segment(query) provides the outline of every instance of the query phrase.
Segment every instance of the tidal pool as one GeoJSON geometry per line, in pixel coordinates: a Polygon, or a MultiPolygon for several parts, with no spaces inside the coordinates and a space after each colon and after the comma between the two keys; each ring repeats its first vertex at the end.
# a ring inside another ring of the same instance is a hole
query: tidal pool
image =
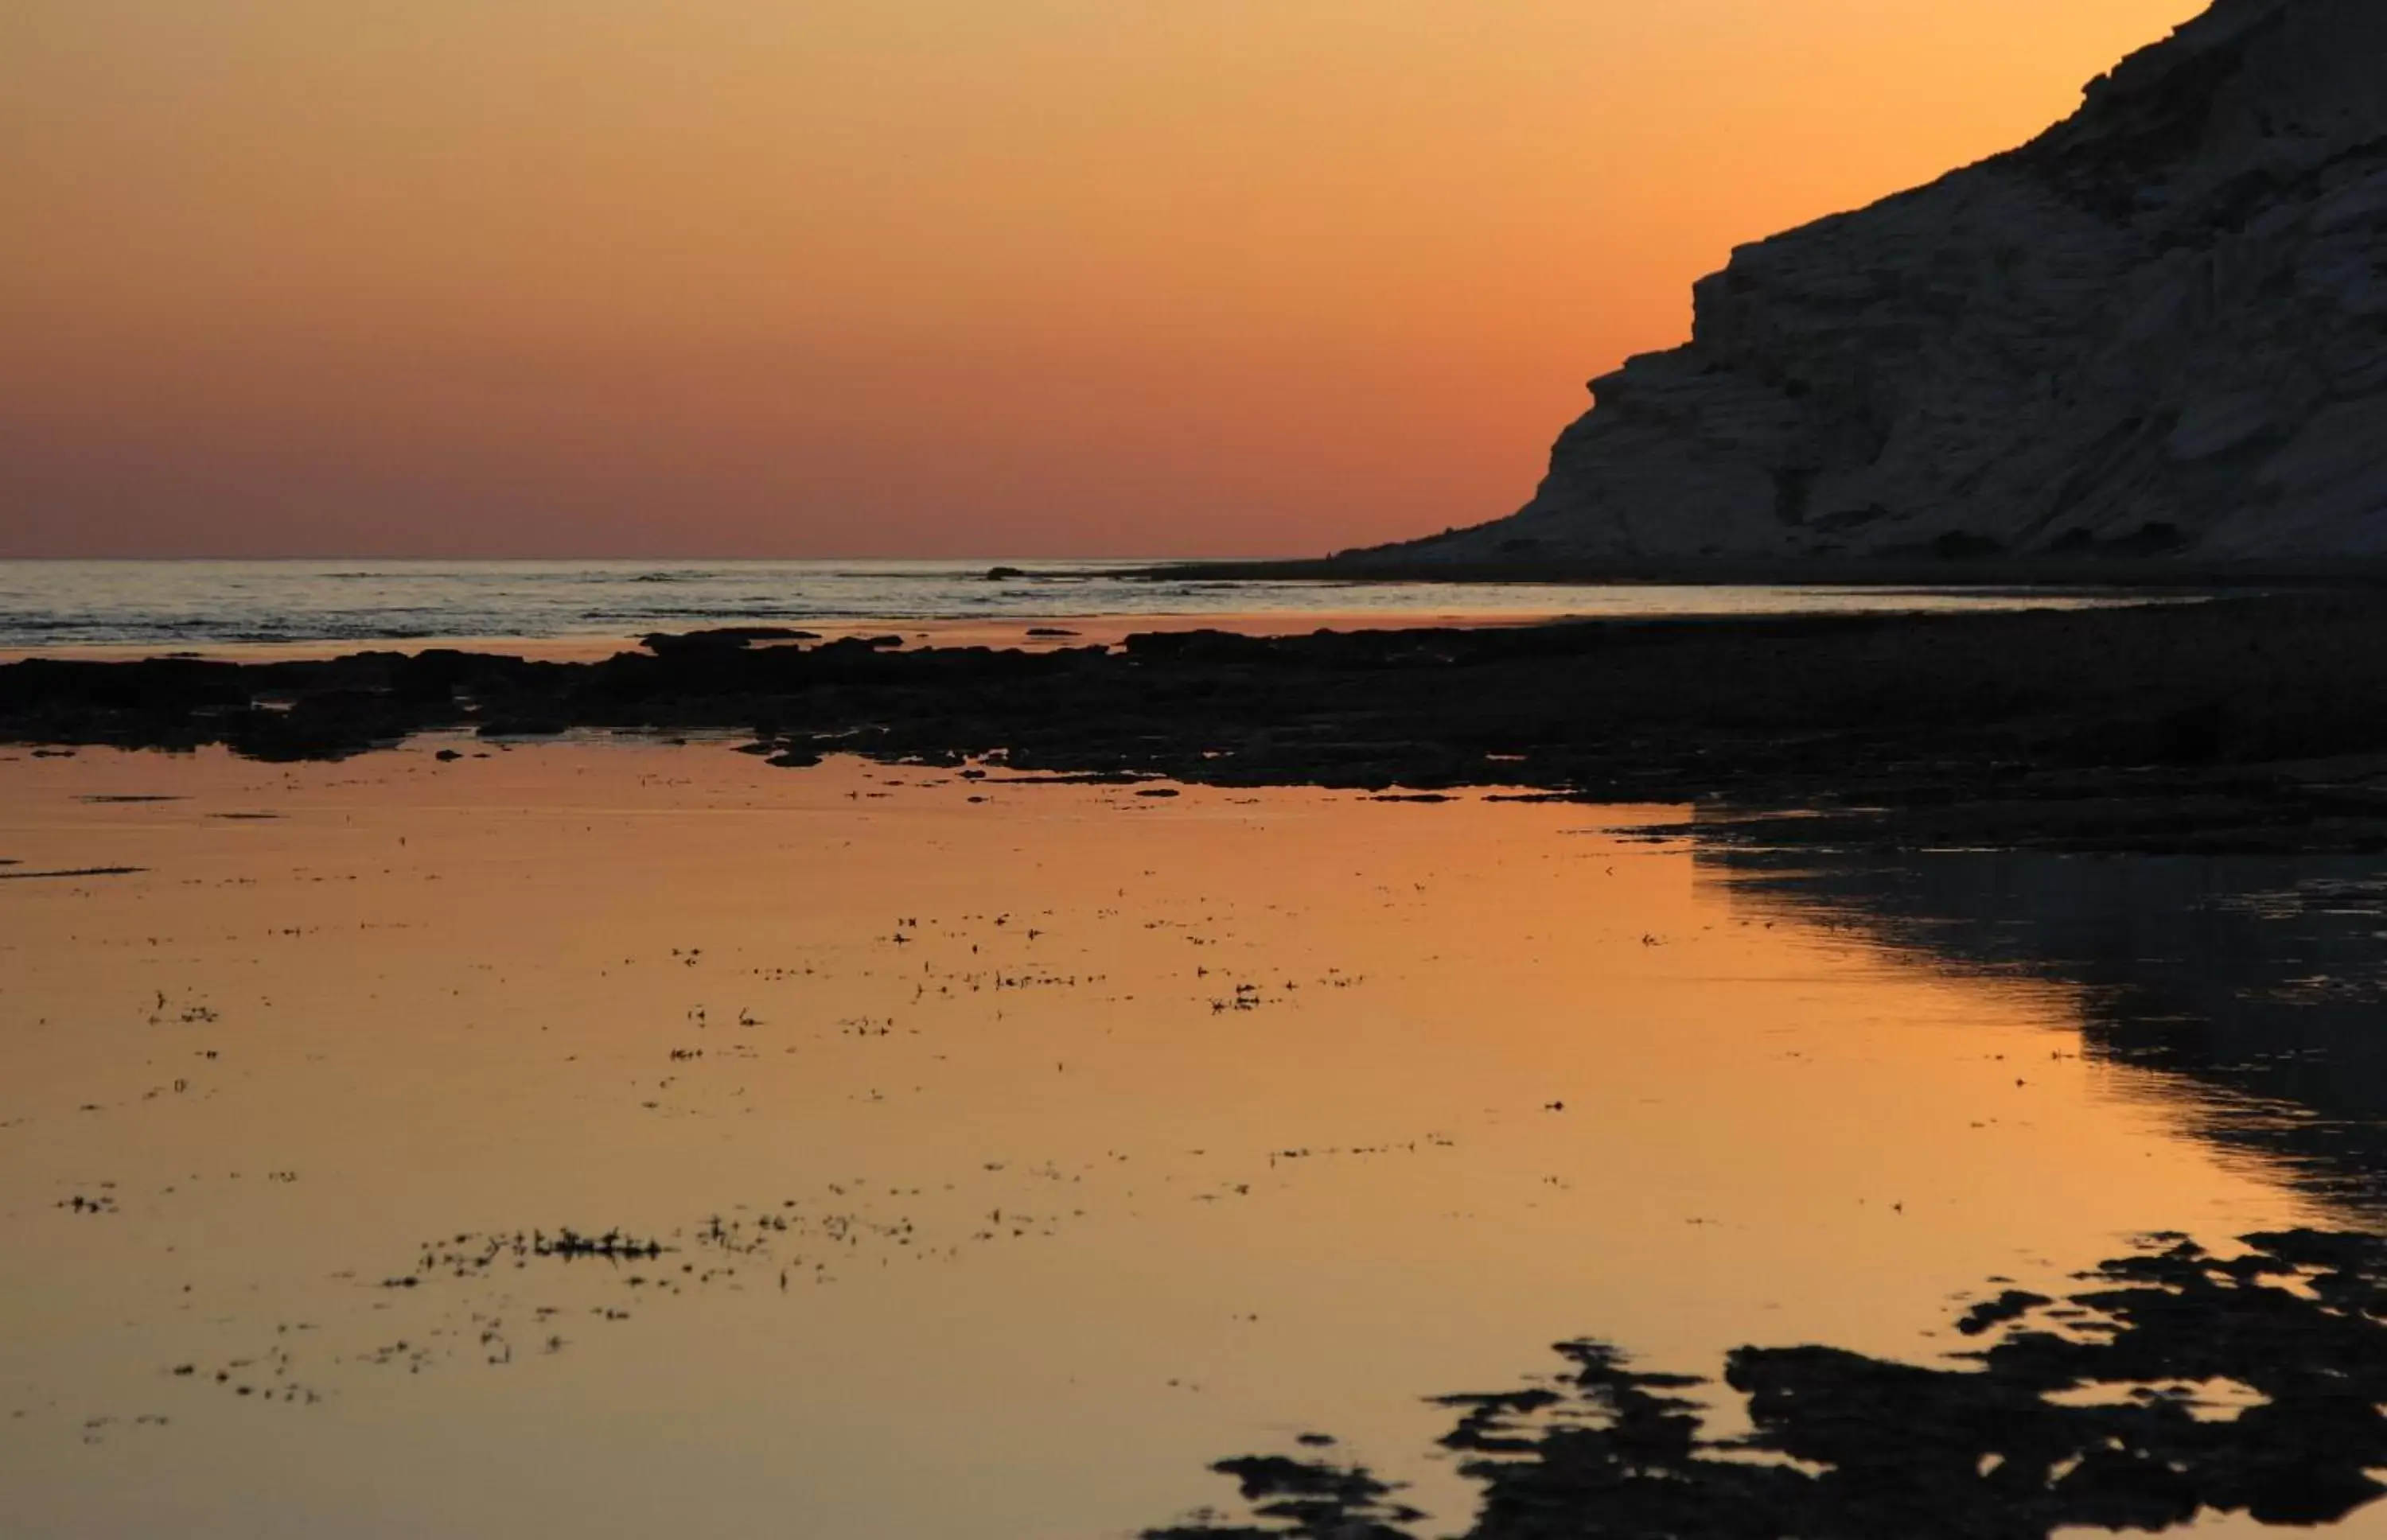
{"type": "Polygon", "coordinates": [[[1433,1448],[1452,1418],[1426,1395],[1500,1387],[1544,1367],[1548,1344],[1597,1335],[1654,1367],[1710,1373],[1736,1345],[1816,1343],[1922,1362],[1968,1344],[1951,1323],[1998,1278],[2049,1294],[2141,1234],[2372,1225],[2374,1101],[2343,1066],[2380,954],[2363,867],[2030,867],[1719,856],[1635,832],[1684,814],[1468,796],[1427,804],[1324,791],[1075,785],[850,762],[780,771],[716,744],[455,741],[318,766],[101,752],[0,755],[0,1470],[11,1535],[264,1535],[1118,1536],[1220,1498],[1207,1461],[1330,1432],[1448,1533],[1466,1528],[1472,1490],[1433,1448]],[[2212,1051],[2241,1007],[2325,1028],[2212,1051]]]}

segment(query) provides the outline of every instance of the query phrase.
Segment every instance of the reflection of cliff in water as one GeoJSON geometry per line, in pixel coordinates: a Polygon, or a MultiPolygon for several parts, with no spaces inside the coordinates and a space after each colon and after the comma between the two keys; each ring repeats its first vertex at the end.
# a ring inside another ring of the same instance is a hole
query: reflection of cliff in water
{"type": "Polygon", "coordinates": [[[2336,1201],[2387,1210],[2387,859],[2358,858],[2088,856],[1973,852],[1901,856],[1725,850],[1702,853],[1701,865],[1730,879],[1746,900],[1806,919],[1830,921],[1940,966],[2036,978],[2078,989],[2087,1053],[2148,1071],[2151,1091],[2179,1108],[2201,1135],[2284,1162],[2301,1185],[2336,1201]]]}

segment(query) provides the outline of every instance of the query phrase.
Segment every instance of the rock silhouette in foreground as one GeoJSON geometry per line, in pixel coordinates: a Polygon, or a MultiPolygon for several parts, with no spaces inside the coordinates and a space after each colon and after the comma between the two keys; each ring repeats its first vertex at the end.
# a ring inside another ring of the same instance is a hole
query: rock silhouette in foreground
{"type": "MultiPolygon", "coordinates": [[[[1742,1347],[1726,1359],[1725,1385],[1744,1401],[1746,1433],[1711,1433],[1700,1379],[1635,1371],[1612,1346],[1589,1341],[1559,1344],[1567,1370],[1522,1390],[1437,1398],[1461,1417],[1441,1442],[1483,1496],[1466,1540],[2037,1540],[2090,1528],[2159,1533],[2212,1513],[2242,1513],[2263,1524],[2309,1526],[2337,1521],[2381,1496],[2373,1470],[2387,1457],[2386,1249],[2368,1234],[2299,1231],[2246,1237],[2237,1256],[2218,1256],[2175,1234],[2079,1275],[2084,1287],[2064,1302],[2010,1288],[1974,1306],[1955,1325],[1977,1346],[1964,1367],[1901,1363],[1827,1346],[1742,1347]]],[[[1323,1459],[1274,1456],[1224,1460],[1212,1469],[1237,1481],[1249,1521],[1213,1515],[1145,1534],[1145,1540],[1413,1540],[1421,1516],[1372,1471],[1323,1459]]]]}
{"type": "Polygon", "coordinates": [[[1536,498],[1509,519],[1364,554],[1368,559],[1453,562],[1825,559],[1889,556],[2175,555],[2227,562],[2387,555],[2387,6],[2371,0],[2219,0],[2209,11],[2090,84],[2079,112],[2024,146],[1881,203],[1747,246],[1697,287],[1693,341],[1592,382],[1597,407],[1563,433],[1536,498]]]}

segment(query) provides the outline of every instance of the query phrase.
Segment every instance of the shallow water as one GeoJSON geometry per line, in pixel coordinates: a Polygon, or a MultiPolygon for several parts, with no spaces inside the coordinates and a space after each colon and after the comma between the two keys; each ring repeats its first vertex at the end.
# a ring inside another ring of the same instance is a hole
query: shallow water
{"type": "Polygon", "coordinates": [[[1784,587],[1156,582],[1130,577],[1138,562],[1027,562],[1035,572],[991,581],[991,562],[0,562],[0,651],[80,648],[188,649],[499,638],[500,644],[624,641],[651,632],[742,624],[980,629],[1012,635],[1038,622],[1224,624],[1267,629],[1585,616],[1780,613],[2070,605],[2100,601],[2075,591],[2043,593],[1784,587]]]}
{"type": "MultiPolygon", "coordinates": [[[[2377,976],[2342,900],[2295,905],[2297,871],[2112,865],[2141,883],[2057,881],[2084,920],[2008,866],[1858,867],[1707,855],[1630,833],[1682,811],[1186,789],[1177,797],[851,764],[779,771],[718,746],[425,744],[343,764],[269,768],[209,756],[0,754],[0,1468],[12,1534],[358,1535],[1120,1535],[1220,1497],[1204,1462],[1330,1429],[1457,1530],[1466,1491],[1427,1451],[1449,1420],[1421,1395],[1509,1385],[1557,1340],[1598,1333],[1664,1367],[1707,1370],[1734,1344],[1813,1341],[1906,1357],[1951,1350],[1950,1319],[1994,1275],[2047,1286],[2144,1232],[2371,1222],[2360,1140],[2316,1150],[2260,1131],[2296,1116],[2295,1083],[2232,1080],[2229,1056],[2115,1052],[2113,1000],[2133,979],[2181,1021],[2273,982],[2377,976]],[[651,1257],[542,1256],[516,1235],[567,1228],[660,1243],[651,1257]],[[2150,924],[2175,912],[2260,917],[2184,933],[2150,924]]],[[[2349,1129],[2381,1111],[2351,1089],[2327,1119],[2349,1129]]]]}

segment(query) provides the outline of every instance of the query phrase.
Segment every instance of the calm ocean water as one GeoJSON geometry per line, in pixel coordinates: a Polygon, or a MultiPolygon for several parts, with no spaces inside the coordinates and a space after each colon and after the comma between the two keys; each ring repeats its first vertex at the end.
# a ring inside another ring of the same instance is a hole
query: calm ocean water
{"type": "Polygon", "coordinates": [[[995,561],[968,562],[0,562],[0,649],[132,646],[190,648],[263,643],[335,643],[469,637],[634,637],[651,631],[737,624],[980,622],[998,624],[1110,617],[1281,616],[1287,629],[1304,629],[1305,617],[1725,614],[2082,603],[2080,597],[1773,587],[1654,587],[1151,581],[1130,576],[1139,563],[1037,562],[1031,577],[990,579],[995,561]]]}

